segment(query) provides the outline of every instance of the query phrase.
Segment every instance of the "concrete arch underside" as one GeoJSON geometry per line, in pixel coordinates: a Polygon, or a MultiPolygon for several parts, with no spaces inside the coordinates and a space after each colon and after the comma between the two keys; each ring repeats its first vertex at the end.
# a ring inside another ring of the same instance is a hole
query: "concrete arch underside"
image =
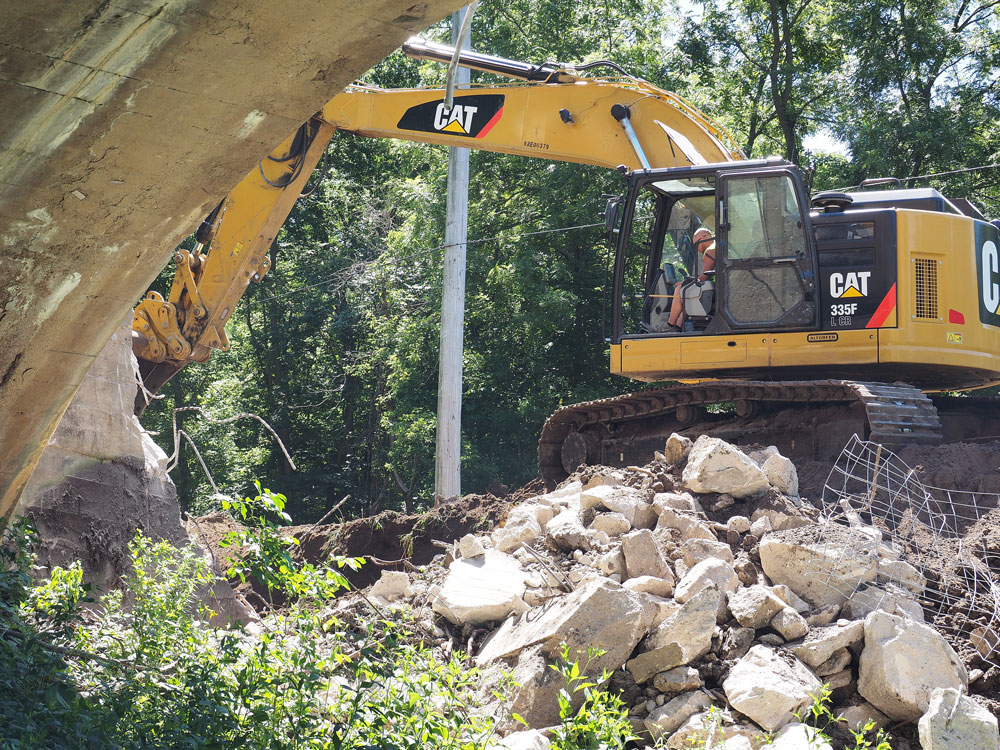
{"type": "Polygon", "coordinates": [[[461,5],[460,0],[373,0],[366,2],[287,0],[14,0],[0,6],[0,519],[10,513],[59,421],[97,355],[170,256],[171,250],[265,154],[354,78],[404,42],[461,5]]]}

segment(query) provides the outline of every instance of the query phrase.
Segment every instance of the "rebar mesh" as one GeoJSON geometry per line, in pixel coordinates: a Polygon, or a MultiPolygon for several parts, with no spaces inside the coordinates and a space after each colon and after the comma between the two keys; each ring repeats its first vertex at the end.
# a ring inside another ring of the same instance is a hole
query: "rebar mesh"
{"type": "Polygon", "coordinates": [[[966,663],[986,669],[1000,664],[1000,495],[925,486],[908,465],[888,448],[853,437],[842,451],[824,486],[821,518],[814,544],[818,550],[809,571],[814,581],[839,592],[857,612],[878,608],[923,618],[949,641],[966,663]]]}

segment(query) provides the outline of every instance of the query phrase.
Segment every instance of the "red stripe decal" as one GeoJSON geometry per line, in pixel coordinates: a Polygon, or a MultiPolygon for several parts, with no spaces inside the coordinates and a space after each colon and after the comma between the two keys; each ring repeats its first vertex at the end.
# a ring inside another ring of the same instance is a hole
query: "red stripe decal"
{"type": "Polygon", "coordinates": [[[895,308],[897,303],[896,292],[896,284],[894,283],[881,302],[865,328],[878,328],[882,326],[888,317],[895,308]]]}
{"type": "Polygon", "coordinates": [[[504,108],[502,106],[475,137],[477,138],[482,138],[493,128],[500,118],[504,108]]]}

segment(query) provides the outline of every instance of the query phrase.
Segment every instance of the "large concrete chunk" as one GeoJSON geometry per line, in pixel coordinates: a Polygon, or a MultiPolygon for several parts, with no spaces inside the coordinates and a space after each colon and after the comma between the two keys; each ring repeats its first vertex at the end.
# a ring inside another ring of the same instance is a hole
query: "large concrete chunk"
{"type": "Polygon", "coordinates": [[[681,666],[656,674],[653,679],[653,687],[658,691],[665,694],[671,694],[694,690],[703,687],[703,682],[697,670],[688,666],[681,666]]]}
{"type": "Polygon", "coordinates": [[[737,448],[719,439],[703,435],[699,437],[690,451],[682,477],[684,485],[690,490],[700,493],[727,493],[738,498],[750,496],[766,490],[770,485],[763,471],[745,454],[737,448]]]}
{"type": "Polygon", "coordinates": [[[609,511],[620,513],[625,517],[633,528],[641,528],[651,529],[656,525],[657,516],[644,493],[632,487],[599,485],[583,491],[581,495],[581,508],[603,508],[609,511]]]}
{"type": "Polygon", "coordinates": [[[755,585],[739,589],[729,597],[729,609],[741,626],[756,629],[765,628],[775,615],[785,609],[786,605],[767,588],[760,585],[755,585]]]}
{"type": "Polygon", "coordinates": [[[681,606],[679,610],[661,623],[645,640],[642,647],[643,652],[628,662],[627,667],[638,684],[642,684],[657,674],[686,664],[708,652],[715,627],[717,613],[722,596],[716,588],[711,587],[702,590],[681,606]]]}
{"type": "Polygon", "coordinates": [[[844,605],[842,615],[850,619],[863,619],[873,611],[880,610],[890,613],[907,617],[918,622],[924,622],[923,609],[917,600],[902,588],[891,584],[885,587],[869,586],[852,594],[844,605]]]}
{"type": "Polygon", "coordinates": [[[531,730],[523,731],[511,733],[506,737],[494,744],[489,745],[488,750],[547,750],[551,745],[550,741],[544,733],[536,728],[531,730]]]}
{"type": "Polygon", "coordinates": [[[769,750],[832,750],[832,745],[814,728],[800,722],[794,722],[782,728],[775,737],[772,743],[767,746],[769,750]]]}
{"type": "Polygon", "coordinates": [[[643,576],[650,576],[667,580],[673,583],[674,577],[672,570],[663,557],[652,533],[648,530],[642,529],[628,534],[622,538],[622,549],[625,559],[627,572],[630,578],[635,578],[643,576]]]}
{"type": "MultiPolygon", "coordinates": [[[[564,681],[561,675],[551,668],[552,659],[546,655],[542,645],[535,645],[526,649],[519,655],[511,675],[515,684],[510,710],[520,715],[530,728],[542,728],[560,723],[558,698],[560,691],[564,686],[564,681]]],[[[583,696],[574,696],[574,704],[578,709],[583,696]]]]}
{"type": "Polygon", "coordinates": [[[993,750],[1000,747],[1000,735],[997,718],[981,705],[957,690],[937,688],[932,693],[928,710],[920,719],[918,725],[919,737],[922,750],[993,750]]]}
{"type": "Polygon", "coordinates": [[[772,618],[770,625],[787,641],[795,640],[804,636],[809,632],[809,626],[805,618],[791,607],[786,607],[772,618]]]}
{"type": "Polygon", "coordinates": [[[622,665],[645,632],[656,610],[643,600],[644,595],[633,593],[613,581],[601,579],[588,581],[574,592],[507,622],[485,643],[476,660],[480,665],[516,654],[533,644],[542,644],[544,653],[551,658],[557,654],[563,642],[570,646],[571,658],[585,658],[588,646],[607,651],[590,665],[592,670],[614,669],[622,665]]]}
{"type": "Polygon", "coordinates": [[[672,433],[666,442],[664,452],[665,459],[669,464],[676,465],[682,462],[688,455],[694,443],[687,437],[676,433],[672,433]]]}
{"type": "Polygon", "coordinates": [[[552,547],[563,552],[571,552],[577,549],[588,551],[591,546],[590,538],[587,529],[583,526],[580,516],[580,512],[572,507],[561,512],[546,524],[546,538],[552,547]]]}
{"type": "Polygon", "coordinates": [[[691,716],[668,739],[664,746],[670,750],[691,750],[695,748],[704,748],[708,750],[757,750],[762,744],[761,730],[751,725],[736,723],[728,710],[716,708],[705,712],[691,716]]]}
{"type": "Polygon", "coordinates": [[[434,611],[456,624],[479,624],[503,619],[515,611],[522,611],[526,606],[521,598],[524,594],[526,573],[514,558],[496,550],[486,550],[484,555],[470,559],[461,558],[451,563],[447,578],[432,606],[434,611]]]}
{"type": "Polygon", "coordinates": [[[813,694],[821,687],[821,683],[803,664],[793,657],[783,657],[767,646],[756,645],[733,667],[723,684],[723,689],[732,707],[745,715],[768,731],[773,731],[792,721],[794,712],[807,705],[813,700],[813,694]]]}
{"type": "Polygon", "coordinates": [[[791,460],[779,454],[775,453],[768,457],[761,467],[762,471],[772,486],[784,494],[793,497],[798,497],[799,483],[796,469],[791,460]]]}
{"type": "Polygon", "coordinates": [[[735,560],[731,548],[727,543],[699,537],[686,539],[682,546],[684,563],[690,568],[705,559],[716,558],[733,564],[735,560]]]}
{"type": "Polygon", "coordinates": [[[714,559],[706,559],[691,568],[677,584],[675,591],[675,599],[683,604],[706,588],[714,586],[720,593],[719,606],[717,616],[722,619],[725,615],[727,598],[736,591],[739,586],[739,579],[732,565],[722,560],[714,559]]]}
{"type": "Polygon", "coordinates": [[[798,658],[811,667],[817,667],[831,658],[836,652],[861,640],[864,635],[864,621],[845,621],[825,627],[816,628],[809,632],[801,642],[790,644],[790,649],[798,658]]]}
{"type": "Polygon", "coordinates": [[[968,681],[968,675],[959,657],[941,635],[927,625],[875,610],[864,621],[865,646],[860,658],[858,692],[873,705],[891,718],[902,721],[916,719],[928,710],[932,691],[936,688],[966,688],[968,681]]]}
{"type": "Polygon", "coordinates": [[[377,597],[391,602],[410,595],[409,576],[404,572],[383,570],[379,579],[369,590],[369,596],[377,597]]]}
{"type": "Polygon", "coordinates": [[[497,550],[504,552],[513,552],[525,545],[531,545],[542,533],[541,525],[533,515],[521,515],[513,521],[509,519],[507,525],[494,531],[492,537],[493,543],[497,550]]]}
{"type": "Polygon", "coordinates": [[[602,531],[610,537],[617,537],[630,531],[632,527],[630,522],[622,514],[614,512],[608,512],[606,513],[598,513],[595,517],[590,526],[594,530],[602,531]]]}
{"type": "Polygon", "coordinates": [[[644,722],[644,726],[654,740],[671,735],[692,716],[708,709],[711,705],[711,698],[701,690],[695,690],[675,697],[652,711],[644,722]]]}
{"type": "Polygon", "coordinates": [[[796,594],[819,608],[834,604],[841,606],[861,584],[875,581],[878,561],[876,544],[870,537],[859,532],[834,526],[827,526],[822,541],[816,541],[817,533],[814,527],[769,533],[760,543],[759,550],[763,570],[773,583],[786,585],[796,594]]]}

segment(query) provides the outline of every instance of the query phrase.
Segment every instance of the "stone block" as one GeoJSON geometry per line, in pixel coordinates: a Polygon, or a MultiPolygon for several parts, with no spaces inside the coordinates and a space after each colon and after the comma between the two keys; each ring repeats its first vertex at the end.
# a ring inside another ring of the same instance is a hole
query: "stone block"
{"type": "Polygon", "coordinates": [[[487,550],[483,556],[470,559],[461,558],[451,563],[447,577],[432,605],[433,610],[457,625],[479,624],[501,620],[515,612],[522,611],[526,606],[521,598],[525,591],[526,574],[519,562],[512,557],[496,550],[487,550]]]}
{"type": "Polygon", "coordinates": [[[785,603],[773,594],[768,588],[761,585],[754,585],[744,588],[740,588],[731,595],[728,603],[729,609],[741,626],[756,629],[763,628],[771,622],[772,618],[786,607],[785,603]]]}
{"type": "Polygon", "coordinates": [[[993,750],[1000,747],[1000,735],[997,718],[976,701],[954,689],[936,688],[932,692],[928,709],[918,722],[918,732],[922,750],[993,750]]]}
{"type": "Polygon", "coordinates": [[[858,691],[862,697],[891,718],[900,721],[917,719],[929,709],[932,692],[937,688],[966,689],[969,677],[959,657],[939,633],[927,625],[879,611],[868,614],[864,622],[864,647],[860,659],[858,691]]]}
{"type": "Polygon", "coordinates": [[[811,703],[814,694],[822,685],[803,663],[794,658],[784,658],[768,646],[756,645],[735,664],[723,684],[723,689],[732,707],[747,716],[766,730],[773,731],[794,720],[793,713],[811,703]]]}
{"type": "Polygon", "coordinates": [[[697,493],[726,493],[738,498],[748,497],[767,490],[770,485],[761,468],[739,449],[717,438],[701,435],[691,449],[682,477],[685,487],[697,493]]]}
{"type": "Polygon", "coordinates": [[[569,646],[571,658],[586,658],[587,647],[603,649],[606,653],[593,661],[590,668],[599,672],[605,668],[612,670],[621,667],[645,633],[655,614],[655,608],[640,595],[629,591],[619,584],[605,578],[586,582],[573,592],[550,602],[519,617],[507,620],[483,646],[476,658],[476,663],[480,665],[515,655],[532,645],[541,644],[545,655],[550,659],[558,655],[562,642],[569,646]]]}
{"type": "Polygon", "coordinates": [[[642,576],[650,576],[667,580],[673,582],[673,573],[670,567],[663,557],[652,533],[646,529],[641,529],[625,535],[622,539],[622,551],[625,557],[626,569],[630,578],[634,578],[642,576]]]}

